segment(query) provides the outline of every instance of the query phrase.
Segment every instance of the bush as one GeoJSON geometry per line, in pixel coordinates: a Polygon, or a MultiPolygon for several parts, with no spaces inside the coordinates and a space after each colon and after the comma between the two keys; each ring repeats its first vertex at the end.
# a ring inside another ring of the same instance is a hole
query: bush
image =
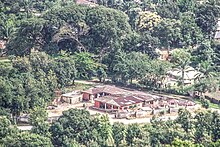
{"type": "Polygon", "coordinates": [[[201,100],[202,107],[203,107],[207,109],[209,108],[209,101],[203,98],[201,100]]]}
{"type": "Polygon", "coordinates": [[[159,113],[161,116],[165,114],[165,111],[163,110],[164,111],[160,111],[159,113]]]}

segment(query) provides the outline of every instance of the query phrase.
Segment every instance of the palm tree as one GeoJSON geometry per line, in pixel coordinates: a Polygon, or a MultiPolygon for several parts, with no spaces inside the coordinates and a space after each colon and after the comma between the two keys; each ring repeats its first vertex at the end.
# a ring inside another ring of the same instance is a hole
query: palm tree
{"type": "Polygon", "coordinates": [[[15,25],[15,16],[11,15],[10,17],[7,17],[4,15],[1,16],[2,22],[0,24],[0,31],[2,34],[3,39],[7,41],[9,40],[16,30],[15,25]]]}
{"type": "Polygon", "coordinates": [[[196,84],[194,85],[195,89],[202,93],[201,94],[203,97],[203,94],[209,91],[214,91],[218,89],[219,73],[215,71],[216,68],[210,60],[205,60],[207,61],[201,61],[201,63],[199,63],[198,68],[199,73],[196,76],[195,82],[196,84]]]}
{"type": "Polygon", "coordinates": [[[215,66],[214,68],[213,63],[207,60],[205,61],[201,61],[201,63],[199,63],[197,69],[201,72],[197,75],[198,79],[199,77],[208,78],[216,76],[216,72],[214,72],[215,70],[215,66]]]}
{"type": "Polygon", "coordinates": [[[21,4],[22,9],[20,10],[22,10],[26,13],[26,17],[29,18],[30,18],[32,14],[33,8],[34,3],[33,0],[22,0],[20,4],[21,4]]]}
{"type": "Polygon", "coordinates": [[[183,49],[178,49],[180,50],[176,50],[172,53],[171,62],[173,62],[174,63],[176,68],[180,70],[181,76],[181,77],[180,81],[182,90],[183,90],[184,82],[184,80],[185,74],[189,66],[190,62],[191,54],[185,50],[183,49]]]}

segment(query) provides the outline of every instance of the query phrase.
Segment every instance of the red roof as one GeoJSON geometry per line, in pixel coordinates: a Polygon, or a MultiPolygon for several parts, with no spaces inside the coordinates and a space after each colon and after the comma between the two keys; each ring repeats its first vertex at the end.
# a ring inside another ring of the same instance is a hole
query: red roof
{"type": "Polygon", "coordinates": [[[127,106],[135,104],[141,103],[145,100],[136,97],[134,96],[127,96],[125,97],[119,97],[118,99],[114,99],[114,100],[118,105],[123,106],[127,106]]]}
{"type": "Polygon", "coordinates": [[[114,86],[105,85],[107,86],[102,86],[94,88],[84,91],[82,92],[92,94],[104,93],[113,94],[111,95],[124,94],[128,92],[128,91],[125,90],[114,86]]]}
{"type": "Polygon", "coordinates": [[[112,105],[121,106],[128,106],[140,103],[142,103],[144,100],[134,96],[103,96],[105,97],[101,97],[94,100],[97,101],[108,104],[112,105]]]}
{"type": "Polygon", "coordinates": [[[97,4],[93,2],[86,0],[76,0],[76,4],[85,5],[93,6],[97,6],[97,4]]]}
{"type": "Polygon", "coordinates": [[[6,41],[2,40],[0,40],[0,49],[5,49],[6,47],[6,41]]]}

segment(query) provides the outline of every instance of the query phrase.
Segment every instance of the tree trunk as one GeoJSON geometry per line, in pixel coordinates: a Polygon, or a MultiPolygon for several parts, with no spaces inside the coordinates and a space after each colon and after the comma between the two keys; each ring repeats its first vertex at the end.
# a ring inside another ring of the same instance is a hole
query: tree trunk
{"type": "Polygon", "coordinates": [[[181,90],[183,91],[184,84],[184,80],[185,68],[183,66],[181,73],[182,73],[181,78],[181,90]]]}

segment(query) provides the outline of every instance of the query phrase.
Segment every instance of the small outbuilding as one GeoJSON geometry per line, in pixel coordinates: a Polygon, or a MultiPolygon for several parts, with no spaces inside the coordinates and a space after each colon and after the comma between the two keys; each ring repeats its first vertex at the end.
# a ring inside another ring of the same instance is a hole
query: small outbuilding
{"type": "Polygon", "coordinates": [[[62,94],[61,97],[61,101],[66,102],[71,104],[75,104],[80,102],[81,100],[82,102],[82,93],[81,95],[80,91],[72,91],[74,92],[62,94]]]}

